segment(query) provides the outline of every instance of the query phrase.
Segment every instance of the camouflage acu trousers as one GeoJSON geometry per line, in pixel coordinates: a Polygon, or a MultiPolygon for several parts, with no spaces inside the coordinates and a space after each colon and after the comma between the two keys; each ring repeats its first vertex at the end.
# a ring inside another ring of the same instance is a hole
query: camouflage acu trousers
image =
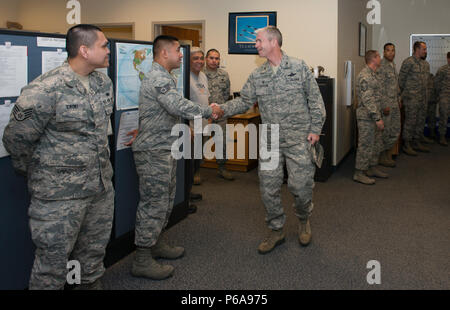
{"type": "Polygon", "coordinates": [[[273,170],[261,170],[261,162],[265,162],[260,158],[259,167],[259,176],[261,197],[266,211],[266,222],[271,230],[278,230],[282,229],[286,220],[286,216],[281,201],[281,187],[283,182],[284,174],[283,168],[285,163],[288,171],[288,188],[294,197],[294,207],[296,215],[300,220],[305,221],[310,217],[313,209],[313,204],[312,200],[313,196],[315,166],[312,161],[312,156],[310,151],[309,142],[303,143],[284,148],[280,147],[279,159],[278,166],[273,170]]]}
{"type": "Polygon", "coordinates": [[[436,126],[436,113],[437,103],[432,101],[428,103],[427,113],[428,121],[428,127],[430,131],[430,134],[433,135],[435,134],[436,126]]]}
{"type": "Polygon", "coordinates": [[[356,161],[355,168],[358,170],[366,171],[372,166],[376,166],[378,163],[379,155],[383,148],[382,133],[377,127],[374,121],[370,120],[365,120],[357,119],[358,127],[358,144],[356,156],[356,161]]]}
{"type": "Polygon", "coordinates": [[[424,101],[420,107],[419,110],[416,128],[414,139],[416,141],[421,141],[424,136],[424,131],[428,109],[428,105],[427,101],[424,101]]]}
{"type": "Polygon", "coordinates": [[[444,98],[440,98],[439,103],[439,132],[440,136],[446,136],[449,113],[450,103],[450,97],[448,96],[441,96],[444,98]]]}
{"type": "Polygon", "coordinates": [[[162,231],[167,225],[173,206],[176,190],[176,171],[177,163],[168,150],[157,150],[155,151],[139,151],[133,153],[139,180],[139,186],[140,200],[138,206],[136,215],[135,242],[136,246],[148,248],[155,245],[162,231]]]}
{"type": "Polygon", "coordinates": [[[420,140],[423,136],[424,128],[425,124],[427,107],[425,104],[425,100],[419,99],[404,99],[405,113],[405,118],[403,130],[403,139],[410,142],[414,140],[420,140]]]}
{"type": "MultiPolygon", "coordinates": [[[[227,140],[226,125],[227,121],[226,120],[222,120],[222,121],[215,123],[218,125],[222,128],[223,136],[223,159],[216,159],[217,165],[218,163],[219,168],[224,168],[227,161],[226,156],[227,155],[226,148],[227,140]]],[[[230,143],[232,143],[231,141],[230,143]]]]}
{"type": "Polygon", "coordinates": [[[397,142],[400,135],[401,129],[401,117],[400,110],[397,103],[390,106],[390,114],[386,116],[383,114],[383,121],[385,127],[382,133],[383,146],[383,150],[390,150],[397,142]]]}
{"type": "Polygon", "coordinates": [[[29,290],[54,289],[63,289],[66,281],[66,277],[68,272],[67,265],[68,260],[78,260],[81,266],[81,284],[91,283],[102,276],[105,270],[103,263],[106,247],[110,237],[114,210],[114,191],[111,184],[107,190],[97,196],[80,199],[61,201],[48,201],[32,198],[29,211],[32,240],[36,246],[35,258],[29,283],[29,290]]]}

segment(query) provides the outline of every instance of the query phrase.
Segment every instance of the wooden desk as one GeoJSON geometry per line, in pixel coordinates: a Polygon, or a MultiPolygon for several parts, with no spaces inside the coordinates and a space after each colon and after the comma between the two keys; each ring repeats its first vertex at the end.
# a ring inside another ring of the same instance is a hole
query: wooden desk
{"type": "MultiPolygon", "coordinates": [[[[226,166],[227,170],[237,171],[241,171],[245,172],[249,171],[254,168],[258,165],[258,159],[249,159],[249,132],[245,132],[245,159],[237,159],[237,134],[235,131],[234,138],[234,158],[227,161],[226,166]]],[[[236,125],[237,124],[241,124],[245,127],[250,124],[254,124],[257,129],[257,140],[258,138],[257,148],[259,148],[259,125],[261,122],[259,111],[258,113],[240,114],[232,117],[228,119],[227,123],[236,125]]],[[[211,168],[217,168],[218,166],[215,159],[207,160],[209,159],[205,159],[200,167],[211,168]]]]}

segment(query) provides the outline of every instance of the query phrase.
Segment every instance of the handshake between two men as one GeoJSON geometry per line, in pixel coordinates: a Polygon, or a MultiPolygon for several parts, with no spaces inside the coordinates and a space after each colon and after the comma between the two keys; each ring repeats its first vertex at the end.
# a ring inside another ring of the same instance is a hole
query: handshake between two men
{"type": "MultiPolygon", "coordinates": [[[[212,110],[212,117],[214,120],[218,120],[222,118],[224,114],[224,112],[217,103],[211,103],[210,106],[212,110]]],[[[131,139],[129,141],[124,143],[125,146],[131,146],[135,140],[138,134],[138,130],[132,130],[125,135],[130,136],[131,136],[131,139]]]]}
{"type": "MultiPolygon", "coordinates": [[[[210,106],[212,110],[212,117],[215,121],[220,119],[224,116],[224,112],[220,106],[216,103],[211,103],[210,106]]],[[[127,136],[131,136],[132,138],[127,142],[123,144],[126,146],[131,146],[136,138],[138,133],[138,130],[134,130],[127,133],[127,136]]],[[[313,145],[317,143],[320,139],[319,135],[314,134],[310,132],[307,139],[309,143],[313,145]]],[[[381,131],[383,128],[382,122],[381,120],[381,124],[377,124],[381,131]]]]}
{"type": "Polygon", "coordinates": [[[224,113],[224,112],[217,103],[211,103],[210,106],[212,110],[212,118],[215,120],[217,120],[223,117],[224,113]]]}

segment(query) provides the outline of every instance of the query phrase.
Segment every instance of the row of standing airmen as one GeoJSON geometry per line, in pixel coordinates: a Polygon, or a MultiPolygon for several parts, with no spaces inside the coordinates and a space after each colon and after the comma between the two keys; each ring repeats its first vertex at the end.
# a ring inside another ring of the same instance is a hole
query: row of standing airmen
{"type": "MultiPolygon", "coordinates": [[[[109,67],[108,40],[97,26],[80,24],[69,29],[66,38],[68,62],[38,77],[23,89],[15,104],[2,139],[16,172],[26,176],[31,199],[28,213],[32,240],[36,247],[34,262],[29,283],[29,289],[62,289],[66,281],[68,260],[78,260],[81,267],[81,288],[94,289],[102,288],[101,279],[105,271],[103,262],[112,227],[114,212],[114,189],[112,183],[113,172],[108,141],[108,129],[114,104],[114,94],[111,79],[94,69],[109,67]]],[[[311,146],[318,142],[326,116],[325,107],[316,80],[304,61],[287,55],[281,50],[282,34],[276,27],[270,26],[258,32],[256,39],[257,53],[268,61],[253,71],[242,89],[240,97],[222,104],[202,106],[183,97],[177,90],[176,81],[170,72],[180,66],[183,57],[178,39],[170,36],[158,36],[153,43],[153,65],[142,81],[139,97],[139,131],[132,144],[133,155],[139,179],[140,199],[136,214],[135,242],[136,250],[131,269],[132,276],[154,279],[162,279],[172,276],[174,267],[157,262],[158,258],[176,259],[185,254],[184,247],[170,245],[163,234],[172,210],[176,189],[176,161],[171,154],[171,147],[177,138],[170,131],[182,118],[191,120],[200,115],[206,119],[226,118],[246,111],[258,102],[263,124],[279,124],[279,155],[274,170],[259,170],[259,186],[266,215],[267,234],[258,247],[259,254],[266,254],[285,241],[284,225],[287,218],[280,200],[284,164],[289,174],[288,187],[294,198],[293,206],[298,220],[298,240],[301,246],[309,245],[312,237],[310,219],[313,209],[313,195],[315,166],[311,146]]]]}
{"type": "Polygon", "coordinates": [[[450,102],[450,51],[447,55],[448,64],[440,68],[434,77],[430,72],[430,64],[426,61],[427,53],[426,43],[418,41],[413,45],[413,55],[405,59],[398,75],[394,61],[395,55],[395,45],[388,42],[384,47],[384,56],[382,60],[377,51],[371,50],[366,53],[365,58],[367,66],[361,71],[357,79],[357,94],[358,104],[356,112],[358,128],[358,144],[354,177],[354,181],[368,185],[375,184],[375,178],[387,178],[388,174],[381,170],[379,166],[395,167],[396,163],[392,156],[395,151],[401,132],[401,108],[404,107],[405,117],[402,136],[403,140],[403,153],[412,156],[417,156],[419,152],[430,152],[430,148],[425,145],[435,143],[436,105],[439,105],[439,145],[448,146],[446,136],[450,102]],[[427,117],[430,130],[430,138],[423,135],[427,117]]]}

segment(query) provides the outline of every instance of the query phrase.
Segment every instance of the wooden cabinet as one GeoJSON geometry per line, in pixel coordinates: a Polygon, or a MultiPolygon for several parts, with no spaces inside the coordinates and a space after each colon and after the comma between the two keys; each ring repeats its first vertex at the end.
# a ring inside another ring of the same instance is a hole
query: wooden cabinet
{"type": "MultiPolygon", "coordinates": [[[[238,149],[237,132],[234,133],[234,158],[227,161],[226,166],[227,170],[240,171],[246,172],[258,166],[258,159],[249,159],[250,148],[249,139],[250,135],[247,130],[245,133],[245,158],[241,159],[238,159],[238,149]]],[[[258,113],[250,113],[248,114],[242,114],[236,115],[228,119],[227,123],[236,125],[241,123],[245,127],[250,124],[254,124],[256,128],[256,138],[258,142],[256,145],[256,152],[258,151],[259,143],[259,124],[261,123],[260,114],[258,113]]],[[[217,168],[217,164],[215,159],[210,160],[205,158],[201,166],[201,167],[210,168],[217,168]]]]}

